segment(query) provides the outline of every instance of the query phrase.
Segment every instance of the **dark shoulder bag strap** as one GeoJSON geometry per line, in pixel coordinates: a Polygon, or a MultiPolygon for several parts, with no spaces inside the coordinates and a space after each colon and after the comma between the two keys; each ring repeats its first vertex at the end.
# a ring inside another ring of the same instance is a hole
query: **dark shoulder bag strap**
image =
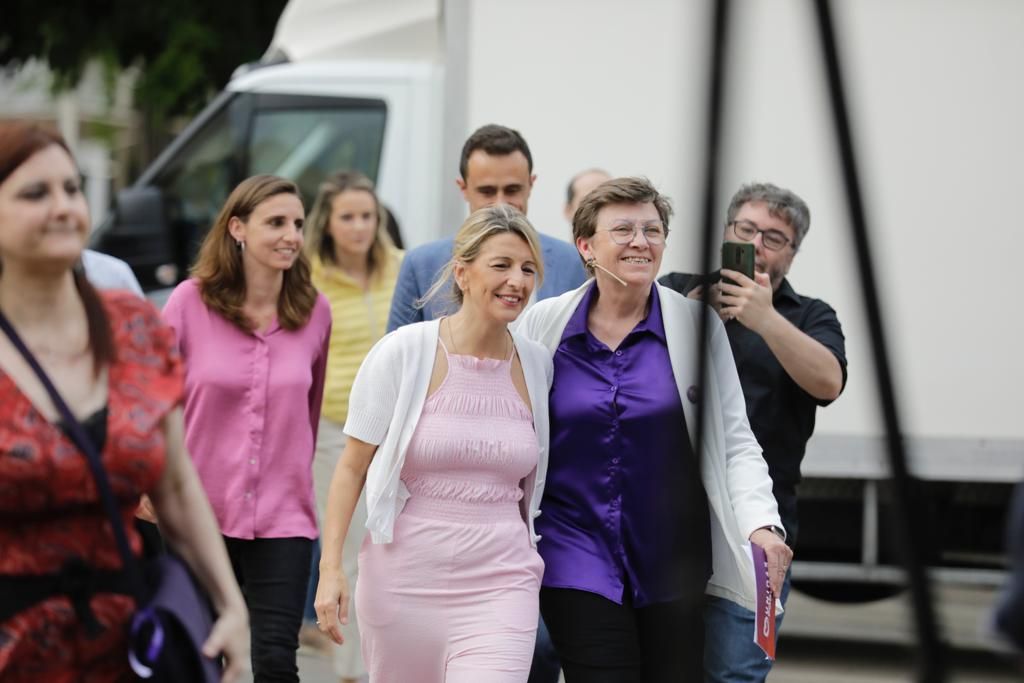
{"type": "Polygon", "coordinates": [[[85,455],[111,525],[120,556],[122,560],[124,573],[130,585],[131,592],[140,607],[147,601],[142,572],[137,559],[131,551],[130,546],[117,502],[113,494],[99,454],[95,446],[80,423],[74,416],[37,360],[18,335],[4,314],[0,311],[0,327],[36,374],[43,385],[60,414],[69,436],[81,452],[85,455]]]}

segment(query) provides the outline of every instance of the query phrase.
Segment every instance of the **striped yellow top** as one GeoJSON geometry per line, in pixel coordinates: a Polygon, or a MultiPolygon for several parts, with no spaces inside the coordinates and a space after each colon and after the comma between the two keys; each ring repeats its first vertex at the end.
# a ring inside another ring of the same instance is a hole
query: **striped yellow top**
{"type": "Polygon", "coordinates": [[[365,290],[354,280],[338,268],[324,265],[317,256],[313,259],[312,277],[315,287],[325,295],[330,304],[333,322],[329,348],[324,395],[321,414],[328,419],[343,425],[347,416],[349,395],[357,370],[374,343],[384,336],[391,303],[400,265],[404,252],[393,247],[388,250],[386,261],[381,272],[374,276],[365,290]]]}

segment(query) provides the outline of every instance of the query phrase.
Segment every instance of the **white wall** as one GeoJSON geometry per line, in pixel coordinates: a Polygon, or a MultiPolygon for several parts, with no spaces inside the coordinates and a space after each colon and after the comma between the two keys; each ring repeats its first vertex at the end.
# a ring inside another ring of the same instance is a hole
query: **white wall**
{"type": "Polygon", "coordinates": [[[675,197],[694,179],[694,158],[681,158],[686,134],[696,123],[687,104],[698,100],[693,64],[704,54],[703,41],[695,41],[686,26],[705,23],[703,4],[664,0],[624,3],[606,0],[517,1],[477,0],[471,4],[468,129],[487,123],[500,123],[520,130],[531,146],[538,178],[530,203],[530,214],[539,229],[569,239],[570,228],[561,215],[568,179],[582,169],[598,166],[616,175],[643,174],[675,197]]]}
{"type": "MultiPolygon", "coordinates": [[[[1013,225],[1024,140],[1017,130],[1024,117],[1020,67],[1024,62],[1024,4],[1010,0],[976,3],[963,0],[863,0],[837,4],[836,19],[845,60],[861,171],[893,360],[908,434],[1022,438],[1024,429],[1018,415],[1017,384],[1024,379],[1024,361],[1020,355],[1021,307],[1012,294],[1019,277],[1011,261],[1020,239],[1013,225]]],[[[790,277],[797,288],[827,299],[840,313],[847,331],[853,381],[840,402],[822,413],[819,431],[876,432],[876,388],[868,376],[872,363],[853,262],[853,256],[812,17],[805,3],[747,3],[741,26],[742,44],[759,47],[738,53],[730,135],[731,158],[726,187],[748,178],[772,179],[802,193],[812,207],[812,231],[790,277]],[[778,27],[790,25],[789,39],[778,27]]]]}
{"type": "MultiPolygon", "coordinates": [[[[835,3],[866,199],[906,430],[910,435],[1024,438],[1017,388],[1024,380],[1019,289],[1023,138],[1019,131],[1024,115],[1024,4],[1014,0],[860,0],[835,3]]],[[[468,129],[492,121],[518,128],[532,145],[539,178],[530,205],[531,218],[546,233],[569,235],[561,214],[565,183],[576,170],[597,164],[616,174],[645,174],[676,201],[677,216],[664,270],[693,268],[699,204],[708,20],[706,3],[663,0],[623,3],[612,0],[473,0],[470,15],[468,129]]],[[[749,0],[735,3],[722,214],[732,189],[747,179],[769,180],[801,193],[812,209],[812,230],[790,273],[795,288],[833,303],[847,331],[851,381],[842,399],[819,415],[819,432],[872,434],[879,431],[870,352],[861,307],[810,2],[798,0],[749,0]]]]}

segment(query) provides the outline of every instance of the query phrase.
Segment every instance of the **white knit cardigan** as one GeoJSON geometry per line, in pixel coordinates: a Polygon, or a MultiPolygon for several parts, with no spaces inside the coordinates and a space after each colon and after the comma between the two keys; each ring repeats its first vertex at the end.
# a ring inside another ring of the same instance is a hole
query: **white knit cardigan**
{"type": "MultiPolygon", "coordinates": [[[[703,393],[706,401],[704,441],[701,457],[701,473],[711,512],[712,574],[705,592],[735,602],[753,611],[756,603],[753,569],[747,541],[752,532],[766,526],[782,526],[772,491],[772,483],[761,449],[749,427],[744,400],[730,346],[723,326],[717,316],[712,316],[709,328],[711,361],[709,382],[703,393]]],[[[696,350],[702,305],[660,285],[658,289],[670,361],[691,439],[695,439],[697,422],[696,389],[697,366],[696,350]]],[[[516,326],[518,332],[543,344],[552,356],[557,349],[564,329],[592,282],[588,281],[576,290],[537,303],[522,315],[516,326]]]]}
{"type": "MultiPolygon", "coordinates": [[[[418,423],[427,395],[438,342],[439,319],[404,326],[387,335],[374,345],[359,369],[351,391],[348,415],[344,430],[347,435],[379,446],[370,464],[366,477],[367,525],[373,543],[390,543],[393,539],[394,523],[410,494],[400,477],[408,445],[418,423]]],[[[538,466],[522,482],[524,493],[521,509],[534,548],[539,537],[535,534],[533,521],[538,516],[547,466],[549,433],[548,416],[548,395],[552,374],[552,360],[544,347],[513,332],[513,340],[522,365],[540,451],[538,466]]]]}

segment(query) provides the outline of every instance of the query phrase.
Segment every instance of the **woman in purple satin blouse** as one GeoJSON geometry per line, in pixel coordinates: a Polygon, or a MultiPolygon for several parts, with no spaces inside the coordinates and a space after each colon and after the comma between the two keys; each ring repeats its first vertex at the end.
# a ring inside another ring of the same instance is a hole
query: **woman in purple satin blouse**
{"type": "Polygon", "coordinates": [[[537,304],[524,314],[520,331],[546,345],[553,355],[554,379],[550,395],[551,451],[541,517],[535,522],[546,567],[541,594],[541,610],[562,661],[566,682],[701,681],[704,633],[702,607],[705,590],[741,601],[751,596],[753,576],[741,553],[747,538],[765,546],[774,564],[789,563],[788,548],[771,529],[781,527],[765,462],[747,424],[742,394],[724,331],[712,324],[708,419],[711,426],[698,458],[692,441],[697,383],[696,352],[700,305],[654,283],[664,252],[671,206],[644,178],[622,178],[604,182],[584,199],[574,216],[574,239],[592,279],[577,290],[537,304]]]}

